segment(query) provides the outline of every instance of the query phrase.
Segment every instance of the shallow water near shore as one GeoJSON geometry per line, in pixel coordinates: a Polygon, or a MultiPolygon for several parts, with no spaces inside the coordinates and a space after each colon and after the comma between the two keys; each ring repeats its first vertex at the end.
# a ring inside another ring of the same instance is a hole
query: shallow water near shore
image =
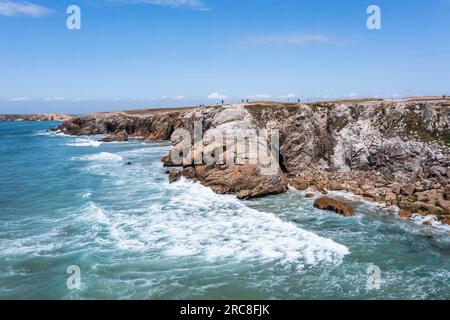
{"type": "Polygon", "coordinates": [[[48,122],[0,123],[0,299],[450,299],[450,230],[445,226],[429,227],[417,222],[400,219],[380,207],[363,202],[355,201],[356,217],[346,218],[313,208],[314,199],[306,199],[298,191],[249,201],[241,201],[232,196],[215,194],[209,189],[185,180],[170,185],[159,158],[169,151],[168,143],[149,143],[136,140],[125,143],[99,143],[95,137],[74,137],[50,134],[45,131],[58,124],[48,122]],[[69,290],[66,285],[68,267],[75,265],[81,269],[81,287],[77,290],[69,290]],[[373,266],[380,269],[380,277],[373,278],[373,266]]]}

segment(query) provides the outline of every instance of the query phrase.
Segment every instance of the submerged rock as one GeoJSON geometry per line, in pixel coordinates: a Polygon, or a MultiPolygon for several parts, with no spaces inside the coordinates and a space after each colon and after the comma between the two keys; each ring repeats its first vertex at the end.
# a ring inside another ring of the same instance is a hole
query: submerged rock
{"type": "Polygon", "coordinates": [[[327,197],[321,197],[315,201],[314,206],[315,207],[319,209],[331,211],[335,212],[343,216],[349,217],[354,215],[354,209],[349,205],[343,202],[327,197]]]}
{"type": "Polygon", "coordinates": [[[176,181],[180,180],[181,176],[182,176],[182,172],[178,171],[170,171],[169,174],[169,182],[172,183],[176,182],[176,181]]]}

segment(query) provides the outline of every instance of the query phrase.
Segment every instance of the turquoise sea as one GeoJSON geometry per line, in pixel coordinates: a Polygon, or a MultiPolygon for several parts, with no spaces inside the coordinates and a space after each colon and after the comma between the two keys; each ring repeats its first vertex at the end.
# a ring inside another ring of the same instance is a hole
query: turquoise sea
{"type": "Polygon", "coordinates": [[[45,122],[0,123],[0,299],[450,299],[450,229],[444,226],[428,227],[417,221],[400,219],[378,206],[360,201],[355,202],[357,215],[350,219],[312,208],[314,199],[304,199],[301,192],[291,191],[285,194],[249,201],[241,201],[231,196],[215,194],[209,189],[185,180],[170,185],[159,158],[170,150],[168,143],[148,143],[137,140],[124,143],[99,143],[96,137],[75,137],[51,134],[46,131],[59,123],[45,122]],[[69,288],[67,268],[77,266],[80,271],[80,288],[69,288]]]}

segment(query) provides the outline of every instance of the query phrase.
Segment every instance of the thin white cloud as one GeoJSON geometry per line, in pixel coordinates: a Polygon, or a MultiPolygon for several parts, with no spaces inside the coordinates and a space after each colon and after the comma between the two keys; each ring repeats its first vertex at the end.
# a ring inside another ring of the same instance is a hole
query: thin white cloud
{"type": "Polygon", "coordinates": [[[185,99],[185,97],[180,95],[181,96],[175,96],[171,97],[164,95],[165,96],[161,96],[160,99],[162,100],[166,100],[170,99],[175,100],[181,100],[185,99]]]}
{"type": "Polygon", "coordinates": [[[331,43],[334,39],[334,37],[326,35],[316,34],[277,34],[273,35],[264,35],[247,37],[239,42],[240,45],[248,47],[269,46],[303,46],[314,43],[323,43],[321,44],[331,43]]]}
{"type": "Polygon", "coordinates": [[[54,101],[63,101],[67,99],[64,97],[47,97],[49,98],[45,98],[45,101],[53,102],[54,101]]]}
{"type": "Polygon", "coordinates": [[[7,16],[27,16],[36,18],[45,17],[50,15],[54,12],[52,10],[43,6],[29,2],[23,1],[0,0],[0,15],[7,16]]]}
{"type": "Polygon", "coordinates": [[[252,95],[246,97],[249,99],[253,99],[251,100],[258,99],[268,99],[272,97],[270,95],[260,94],[255,94],[257,95],[252,95]]]}
{"type": "Polygon", "coordinates": [[[126,4],[146,4],[160,6],[171,7],[175,8],[176,7],[182,7],[187,8],[192,10],[203,11],[209,11],[208,7],[204,4],[202,0],[104,0],[109,3],[126,4]]]}
{"type": "Polygon", "coordinates": [[[19,102],[28,101],[31,99],[27,97],[14,97],[16,98],[11,98],[7,101],[14,102],[19,102]]]}
{"type": "Polygon", "coordinates": [[[208,99],[215,100],[223,100],[227,98],[227,96],[216,92],[217,93],[213,93],[208,96],[208,99]]]}
{"type": "Polygon", "coordinates": [[[290,94],[283,96],[281,96],[281,98],[288,99],[292,98],[296,98],[298,97],[297,94],[293,93],[290,93],[290,94]]]}
{"type": "Polygon", "coordinates": [[[355,98],[359,96],[359,94],[357,93],[351,93],[347,95],[350,96],[348,97],[355,98]]]}

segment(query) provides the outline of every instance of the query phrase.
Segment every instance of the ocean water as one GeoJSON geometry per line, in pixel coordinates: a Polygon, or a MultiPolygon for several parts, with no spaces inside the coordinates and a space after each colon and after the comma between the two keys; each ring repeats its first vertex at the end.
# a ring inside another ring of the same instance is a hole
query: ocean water
{"type": "Polygon", "coordinates": [[[45,131],[58,123],[31,122],[27,123],[0,123],[0,299],[450,299],[450,230],[443,226],[426,227],[422,222],[400,219],[378,206],[356,200],[356,217],[346,218],[313,208],[313,199],[305,199],[300,192],[290,190],[287,194],[241,202],[232,196],[215,194],[209,189],[185,180],[170,185],[159,158],[169,150],[168,143],[148,143],[136,140],[125,143],[100,144],[95,137],[75,137],[51,134],[45,131]],[[80,287],[67,287],[69,266],[77,266],[80,271],[80,287]]]}

